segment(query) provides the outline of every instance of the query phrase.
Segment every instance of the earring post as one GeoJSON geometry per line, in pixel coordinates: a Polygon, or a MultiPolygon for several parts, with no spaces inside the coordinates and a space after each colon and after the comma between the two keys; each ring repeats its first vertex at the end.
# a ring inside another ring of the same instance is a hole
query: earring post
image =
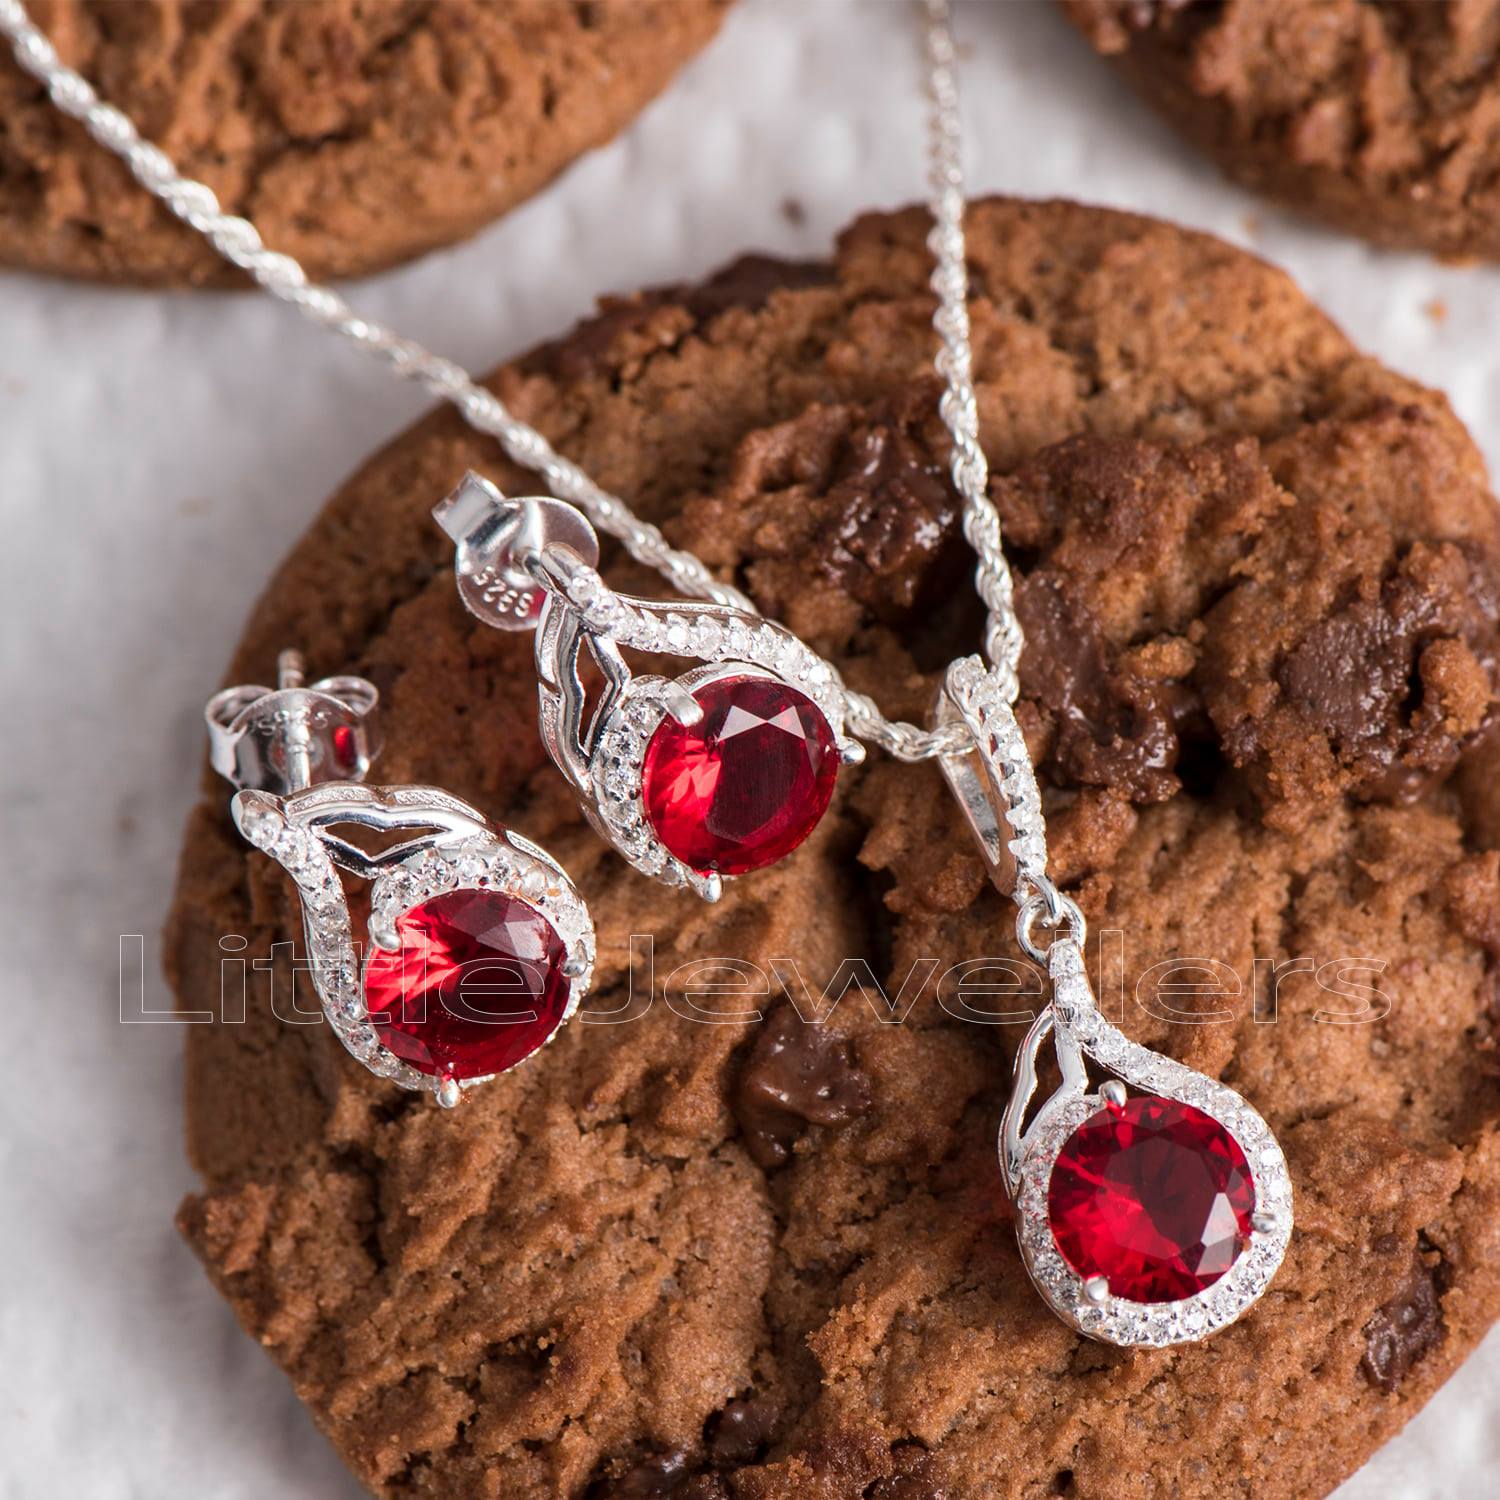
{"type": "Polygon", "coordinates": [[[309,788],[316,781],[361,781],[380,746],[375,717],[379,695],[374,685],[359,677],[340,676],[307,683],[305,660],[300,650],[285,649],[276,658],[276,686],[244,685],[218,692],[205,707],[212,767],[238,788],[289,794],[309,788]]]}

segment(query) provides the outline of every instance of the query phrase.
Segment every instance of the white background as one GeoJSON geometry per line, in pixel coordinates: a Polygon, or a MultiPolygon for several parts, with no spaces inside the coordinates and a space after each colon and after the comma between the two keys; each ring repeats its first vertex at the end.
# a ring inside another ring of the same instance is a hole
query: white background
{"type": "MultiPolygon", "coordinates": [[[[0,595],[4,608],[1,755],[5,859],[0,900],[6,926],[0,1035],[9,1086],[0,1095],[0,1495],[7,1497],[347,1497],[358,1493],[269,1360],[238,1328],[170,1226],[177,1201],[193,1185],[180,1142],[180,1031],[169,1024],[123,1028],[116,1019],[118,935],[144,934],[148,1007],[166,1008],[157,937],[203,749],[200,717],[257,591],[328,493],[366,455],[419,414],[418,397],[271,303],[249,295],[147,295],[0,275],[0,595]]],[[[709,52],[621,139],[475,241],[354,289],[355,304],[481,370],[570,325],[601,292],[702,275],[746,248],[816,257],[857,211],[919,198],[923,173],[919,61],[912,14],[901,4],[746,0],[709,52]]],[[[1024,1],[961,8],[970,168],[976,190],[1063,196],[1140,209],[1213,231],[1285,265],[1366,349],[1445,391],[1495,463],[1500,457],[1500,273],[1383,254],[1293,221],[1226,185],[1118,85],[1046,4],[1024,1]]],[[[1500,1463],[1500,1332],[1407,1430],[1340,1494],[1340,1500],[1447,1497],[1491,1491],[1500,1463]]]]}

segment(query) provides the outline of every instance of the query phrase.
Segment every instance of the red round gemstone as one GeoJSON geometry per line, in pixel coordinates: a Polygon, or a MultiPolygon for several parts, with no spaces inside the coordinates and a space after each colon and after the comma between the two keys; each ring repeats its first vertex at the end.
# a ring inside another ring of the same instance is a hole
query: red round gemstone
{"type": "Polygon", "coordinates": [[[1059,1252],[1080,1277],[1105,1277],[1112,1295],[1136,1302],[1157,1303],[1187,1298],[1213,1284],[1228,1271],[1248,1240],[1255,1201],[1253,1180],[1243,1150],[1225,1128],[1201,1110],[1160,1096],[1140,1095],[1096,1112],[1072,1133],[1052,1169],[1048,1199],[1049,1222],[1059,1252]]]}
{"type": "Polygon", "coordinates": [[[332,736],[332,746],[335,763],[340,770],[349,771],[355,767],[357,758],[357,746],[354,730],[347,725],[339,725],[334,728],[332,736]]]}
{"type": "Polygon", "coordinates": [[[516,1065],[541,1047],[561,1025],[571,986],[563,972],[565,948],[554,928],[531,906],[493,890],[464,889],[442,894],[411,908],[396,923],[399,951],[372,949],[365,976],[365,996],[371,1020],[386,1048],[425,1074],[463,1079],[498,1073],[516,1065]]]}
{"type": "Polygon", "coordinates": [[[769,865],[792,851],[805,839],[830,805],[840,757],[828,721],[809,697],[777,681],[743,675],[710,682],[692,694],[704,716],[690,727],[665,717],[647,747],[643,772],[643,798],[647,815],[659,840],[675,857],[697,871],[736,875],[769,865]]]}

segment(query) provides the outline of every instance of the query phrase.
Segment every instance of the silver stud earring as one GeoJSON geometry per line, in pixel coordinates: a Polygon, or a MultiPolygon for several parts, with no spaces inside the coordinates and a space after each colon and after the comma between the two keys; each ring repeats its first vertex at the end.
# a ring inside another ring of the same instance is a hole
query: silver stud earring
{"type": "Polygon", "coordinates": [[[638,870],[672,886],[687,886],[710,901],[718,899],[724,880],[768,866],[786,856],[810,834],[830,804],[839,766],[863,760],[864,747],[844,731],[845,693],[829,665],[785,628],[730,606],[689,600],[647,600],[614,592],[597,573],[598,541],[587,519],[570,504],[548,497],[510,498],[473,472],[433,512],[456,546],[455,568],[461,601],[482,622],[502,630],[535,630],[540,737],[597,831],[638,870]],[[702,662],[676,678],[633,674],[621,653],[623,649],[702,662]],[[604,680],[594,707],[587,703],[580,666],[586,652],[604,680]]]}
{"type": "Polygon", "coordinates": [[[210,700],[205,709],[213,767],[236,787],[231,814],[244,838],[281,864],[298,885],[312,975],[325,1014],[346,1049],[373,1073],[452,1107],[466,1089],[511,1069],[545,1045],[577,1009],[591,979],[596,940],[587,907],[563,869],[546,852],[512,831],[491,826],[478,810],[439,789],[419,786],[372,787],[361,784],[379,748],[375,719],[379,692],[363,678],[344,676],[304,685],[301,657],[287,651],[278,659],[278,685],[230,687],[210,700]],[[340,870],[369,883],[368,950],[361,959],[340,870]],[[360,830],[394,841],[367,853],[344,830],[360,830]]]}

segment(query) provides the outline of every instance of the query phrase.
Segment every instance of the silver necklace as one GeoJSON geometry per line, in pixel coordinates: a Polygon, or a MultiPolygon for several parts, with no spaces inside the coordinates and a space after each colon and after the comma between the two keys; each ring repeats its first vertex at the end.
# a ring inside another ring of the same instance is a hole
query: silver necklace
{"type": "MultiPolygon", "coordinates": [[[[459,365],[380,323],[360,316],[337,291],[311,281],[297,260],[266,247],[253,223],[223,211],[211,187],[183,175],[165,152],[142,138],[128,115],[100,98],[90,82],[62,62],[48,38],[31,20],[21,0],[0,0],[0,33],[8,37],[19,65],[44,85],[57,110],[80,123],[97,143],[120,159],[140,185],[266,292],[436,397],[453,405],[470,426],[497,439],[509,459],[540,476],[551,494],[579,508],[595,528],[619,540],[631,557],[658,572],[677,592],[756,615],[754,603],[735,587],[717,580],[694,554],[672,548],[657,527],[635,515],[624,501],[606,491],[459,365]]],[[[934,146],[934,192],[940,185],[948,226],[942,249],[940,296],[958,298],[947,314],[945,345],[956,349],[945,416],[956,436],[954,476],[965,505],[965,529],[985,557],[985,577],[1008,578],[996,515],[985,494],[987,470],[975,437],[974,394],[968,377],[966,275],[962,254],[962,188],[957,166],[959,136],[949,36],[945,13],[932,30],[949,38],[943,72],[946,103],[940,97],[933,119],[946,127],[934,146]]],[[[841,686],[852,730],[901,760],[922,760],[957,749],[960,737],[885,718],[871,699],[841,686]]]]}
{"type": "Polygon", "coordinates": [[[1019,945],[1047,970],[1053,991],[1021,1044],[999,1138],[1002,1176],[1013,1201],[1022,1260],[1041,1297],[1061,1319],[1088,1336],[1120,1345],[1165,1345],[1199,1339],[1234,1320],[1263,1293],[1285,1254],[1292,1227],[1291,1185],[1282,1151],[1262,1118],[1233,1090],[1132,1042],[1099,1013],[1083,963],[1084,915],[1049,877],[1041,793],[1014,713],[1023,640],[978,430],[968,312],[961,127],[949,0],[924,0],[924,32],[931,104],[929,201],[942,417],[951,439],[950,467],[987,617],[983,652],[950,665],[931,727],[890,720],[796,636],[761,617],[750,600],[610,494],[456,364],[357,314],[337,292],[310,281],[296,260],[267,248],[252,223],[223,212],[211,188],[186,176],[59,56],[18,0],[0,0],[0,31],[57,107],[124,162],[137,182],[271,295],[456,407],[469,426],[495,437],[511,460],[542,477],[550,496],[509,499],[472,474],[434,513],[457,544],[458,591],[471,612],[502,629],[535,629],[543,740],[599,830],[637,869],[716,899],[721,877],[677,856],[652,834],[641,783],[646,747],[665,725],[689,731],[702,720],[705,691],[732,679],[784,686],[805,697],[845,761],[862,757],[861,739],[906,762],[938,758],[998,887],[1015,902],[1019,945]],[[1201,1225],[1172,1225],[1178,1253],[1154,1265],[1110,1257],[1107,1203],[1096,1190],[1098,1170],[1143,1138],[1159,1143],[1158,1163],[1179,1157],[1217,1173],[1201,1225]],[[698,605],[621,596],[599,576],[596,527],[698,605]],[[621,648],[698,657],[705,665],[675,680],[632,676],[621,648]],[[585,649],[605,672],[605,700],[590,714],[577,668],[585,649]],[[1061,1083],[1032,1113],[1042,1048],[1050,1037],[1061,1083]],[[1087,1063],[1106,1076],[1092,1087],[1087,1063]]]}

